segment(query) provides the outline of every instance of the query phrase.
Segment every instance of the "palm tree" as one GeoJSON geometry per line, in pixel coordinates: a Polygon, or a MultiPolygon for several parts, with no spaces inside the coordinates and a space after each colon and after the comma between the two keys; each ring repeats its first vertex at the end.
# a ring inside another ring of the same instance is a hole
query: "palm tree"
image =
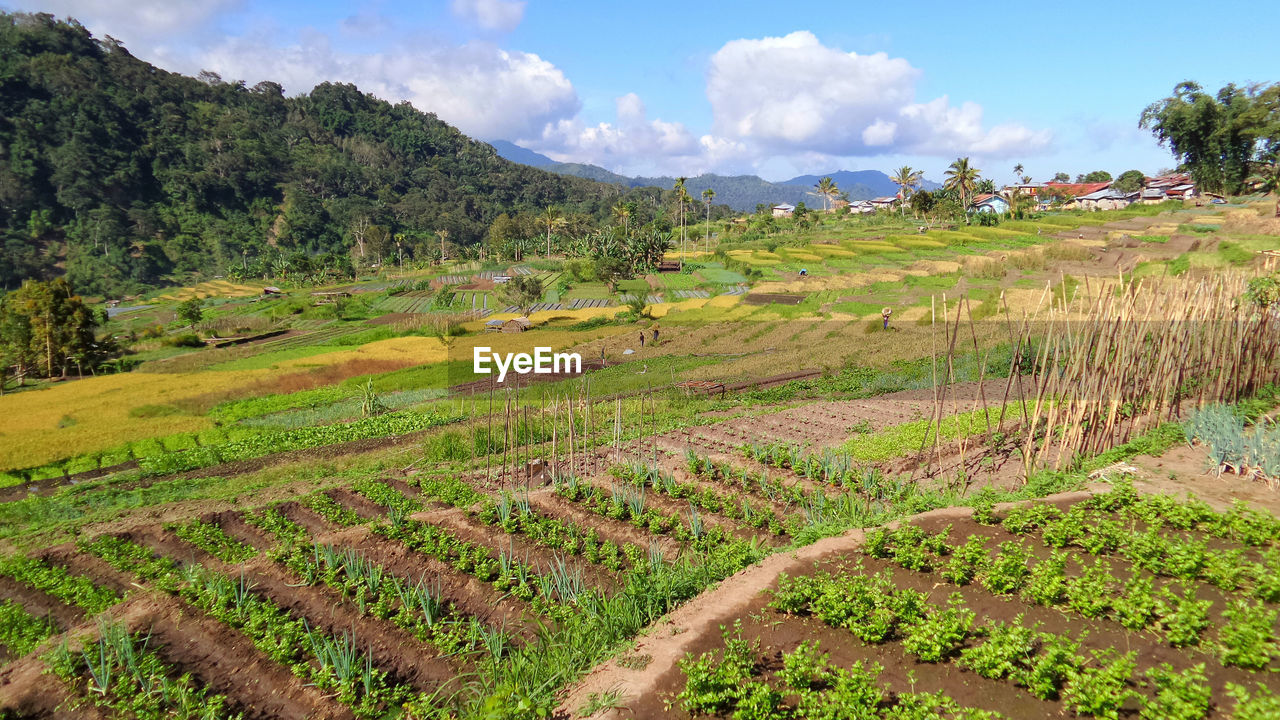
{"type": "Polygon", "coordinates": [[[710,220],[711,205],[716,193],[712,188],[708,187],[701,193],[706,209],[706,215],[707,221],[705,250],[709,252],[709,241],[711,229],[710,220]]]}
{"type": "Polygon", "coordinates": [[[824,204],[824,211],[829,211],[829,206],[828,201],[838,193],[838,189],[832,178],[828,176],[822,178],[816,186],[817,194],[822,197],[824,204]]]}
{"type": "Polygon", "coordinates": [[[551,238],[553,230],[566,224],[566,221],[554,207],[548,206],[540,216],[540,221],[547,227],[546,250],[546,256],[550,258],[551,252],[551,238]]]}
{"type": "Polygon", "coordinates": [[[613,206],[612,211],[614,218],[622,223],[625,232],[629,232],[629,220],[634,208],[634,204],[629,202],[619,201],[613,206]]]}
{"type": "Polygon", "coordinates": [[[683,269],[683,263],[685,248],[686,237],[685,232],[685,215],[686,203],[690,197],[686,190],[687,177],[681,176],[677,180],[673,188],[677,205],[678,220],[680,224],[681,236],[681,251],[680,268],[683,269]]]}
{"type": "Polygon", "coordinates": [[[922,177],[922,171],[916,170],[908,166],[903,166],[889,179],[900,187],[900,195],[903,197],[900,206],[905,217],[905,206],[910,196],[919,185],[922,177]]]}
{"type": "Polygon", "coordinates": [[[1013,171],[1016,177],[1020,177],[1024,175],[1024,167],[1020,162],[1014,166],[1013,171]]]}
{"type": "Polygon", "coordinates": [[[980,178],[980,170],[971,166],[968,157],[958,159],[951,164],[945,173],[946,179],[944,187],[954,190],[960,195],[961,204],[968,224],[968,214],[969,202],[975,187],[980,178]]]}

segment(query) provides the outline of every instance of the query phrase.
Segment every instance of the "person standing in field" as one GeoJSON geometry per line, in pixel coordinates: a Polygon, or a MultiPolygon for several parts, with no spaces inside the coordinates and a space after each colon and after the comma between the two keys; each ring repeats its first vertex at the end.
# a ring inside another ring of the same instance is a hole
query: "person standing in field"
{"type": "Polygon", "coordinates": [[[659,328],[655,325],[652,330],[653,334],[652,340],[652,344],[656,346],[658,344],[659,336],[659,328]]]}
{"type": "Polygon", "coordinates": [[[883,329],[888,331],[889,327],[890,318],[892,314],[892,309],[887,306],[882,309],[883,329]]]}
{"type": "Polygon", "coordinates": [[[639,334],[639,339],[641,348],[645,347],[645,334],[643,330],[639,334]]]}

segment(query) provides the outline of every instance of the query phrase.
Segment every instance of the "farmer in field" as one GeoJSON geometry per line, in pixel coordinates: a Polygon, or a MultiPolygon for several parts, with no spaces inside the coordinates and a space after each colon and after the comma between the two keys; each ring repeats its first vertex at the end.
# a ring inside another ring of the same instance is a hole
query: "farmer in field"
{"type": "Polygon", "coordinates": [[[639,334],[639,341],[642,349],[645,345],[645,334],[642,329],[639,334]]]}
{"type": "Polygon", "coordinates": [[[892,314],[892,309],[886,305],[882,310],[883,327],[884,331],[889,329],[890,318],[892,314]]]}
{"type": "Polygon", "coordinates": [[[656,346],[658,344],[659,336],[659,328],[655,325],[652,329],[653,335],[652,340],[652,344],[656,346]]]}

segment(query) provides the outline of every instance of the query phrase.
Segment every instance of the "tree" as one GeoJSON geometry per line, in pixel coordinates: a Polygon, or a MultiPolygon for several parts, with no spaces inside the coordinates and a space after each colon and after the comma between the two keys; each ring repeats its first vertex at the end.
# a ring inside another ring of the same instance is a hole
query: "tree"
{"type": "Polygon", "coordinates": [[[1120,174],[1113,184],[1114,188],[1123,192],[1133,192],[1141,189],[1144,185],[1146,178],[1145,174],[1141,171],[1137,170],[1129,170],[1120,174]]]}
{"type": "Polygon", "coordinates": [[[980,170],[971,166],[968,157],[959,158],[951,164],[946,172],[945,188],[956,191],[959,196],[959,201],[968,222],[967,213],[971,197],[980,178],[980,170]]]}
{"type": "Polygon", "coordinates": [[[541,301],[544,291],[542,281],[533,275],[514,276],[500,287],[500,295],[506,302],[519,308],[527,315],[529,307],[541,301]]]}
{"type": "Polygon", "coordinates": [[[202,321],[204,316],[203,299],[197,297],[193,297],[181,303],[177,309],[177,317],[191,327],[202,321]]]}
{"type": "Polygon", "coordinates": [[[1108,182],[1112,181],[1112,177],[1109,172],[1102,170],[1096,170],[1077,178],[1077,181],[1083,183],[1089,183],[1108,182]]]}
{"type": "Polygon", "coordinates": [[[1063,172],[1056,172],[1052,179],[1052,183],[1070,183],[1071,178],[1067,173],[1063,172]]]}
{"type": "Polygon", "coordinates": [[[91,370],[106,358],[109,343],[97,343],[95,332],[98,325],[98,317],[71,288],[66,279],[58,278],[48,282],[30,281],[0,300],[0,345],[6,363],[23,375],[43,365],[44,376],[51,378],[58,369],[64,377],[69,363],[76,363],[82,370],[87,365],[91,370]]]}
{"type": "Polygon", "coordinates": [[[685,229],[685,212],[688,201],[690,197],[686,190],[686,177],[680,176],[677,180],[673,187],[674,197],[677,204],[677,213],[680,226],[681,242],[680,268],[683,269],[686,238],[685,229]]]}
{"type": "Polygon", "coordinates": [[[708,187],[702,193],[702,197],[705,205],[707,224],[705,238],[705,250],[709,253],[709,245],[711,230],[710,218],[712,201],[716,194],[712,188],[708,187]]]}
{"type": "Polygon", "coordinates": [[[922,171],[915,170],[908,166],[901,166],[890,179],[894,183],[898,185],[900,189],[899,193],[902,199],[903,212],[905,216],[905,205],[913,192],[918,186],[922,177],[922,171]]]}
{"type": "Polygon", "coordinates": [[[551,241],[553,230],[564,226],[567,222],[560,213],[559,211],[552,207],[548,206],[540,216],[540,222],[546,229],[546,256],[550,258],[551,252],[551,241]]]}
{"type": "Polygon", "coordinates": [[[1242,87],[1229,83],[1212,96],[1196,83],[1185,81],[1175,86],[1172,95],[1149,105],[1140,115],[1139,126],[1152,132],[1159,142],[1169,148],[1182,169],[1190,173],[1194,181],[1204,190],[1235,193],[1242,190],[1249,175],[1251,162],[1274,159],[1280,146],[1280,83],[1242,87]]]}
{"type": "Polygon", "coordinates": [[[819,183],[815,187],[819,196],[823,199],[824,207],[824,212],[829,210],[829,201],[838,193],[838,189],[832,178],[828,176],[820,179],[819,183]]]}
{"type": "Polygon", "coordinates": [[[1016,177],[1020,177],[1024,175],[1024,168],[1023,164],[1019,163],[1013,167],[1013,172],[1016,177]]]}
{"type": "Polygon", "coordinates": [[[435,234],[440,238],[440,261],[442,265],[446,258],[446,251],[445,244],[450,234],[448,229],[442,229],[435,230],[435,234]]]}
{"type": "Polygon", "coordinates": [[[933,194],[926,191],[920,191],[912,194],[910,203],[914,213],[927,219],[929,211],[933,209],[935,204],[935,199],[933,194]]]}

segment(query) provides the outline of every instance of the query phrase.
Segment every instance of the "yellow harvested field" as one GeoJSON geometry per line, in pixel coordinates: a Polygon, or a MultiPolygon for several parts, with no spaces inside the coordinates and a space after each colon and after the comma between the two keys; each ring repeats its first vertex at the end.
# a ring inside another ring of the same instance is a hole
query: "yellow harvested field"
{"type": "Polygon", "coordinates": [[[39,466],[69,456],[96,452],[145,438],[198,430],[211,426],[211,421],[204,417],[179,414],[151,418],[130,417],[130,410],[149,405],[170,405],[186,399],[248,385],[270,375],[269,370],[248,370],[163,374],[127,373],[94,377],[54,385],[47,388],[0,397],[0,468],[39,466]]]}
{"type": "Polygon", "coordinates": [[[370,343],[348,350],[344,350],[282,361],[276,364],[281,368],[304,368],[338,364],[354,360],[363,360],[402,361],[423,364],[440,362],[446,359],[445,348],[438,338],[412,337],[394,338],[370,343]]]}
{"type": "Polygon", "coordinates": [[[947,261],[923,260],[915,263],[909,268],[912,270],[921,270],[930,275],[934,275],[951,274],[960,271],[962,266],[959,262],[947,261]]]}
{"type": "Polygon", "coordinates": [[[254,286],[237,284],[222,280],[201,283],[189,288],[183,288],[167,294],[157,296],[157,298],[173,301],[184,301],[194,298],[223,297],[244,297],[257,295],[262,293],[262,286],[254,286]]]}
{"type": "Polygon", "coordinates": [[[730,308],[740,303],[743,295],[720,295],[708,299],[704,307],[711,308],[730,308]]]}

